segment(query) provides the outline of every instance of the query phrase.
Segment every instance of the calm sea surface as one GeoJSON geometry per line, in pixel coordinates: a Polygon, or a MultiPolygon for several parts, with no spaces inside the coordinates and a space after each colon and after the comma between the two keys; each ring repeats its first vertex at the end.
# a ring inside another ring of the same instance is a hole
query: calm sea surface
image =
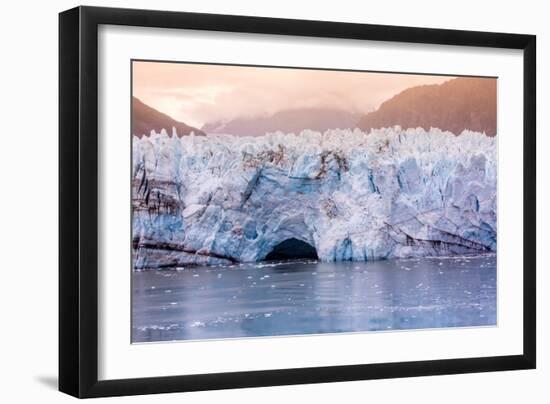
{"type": "Polygon", "coordinates": [[[371,262],[323,263],[312,261],[265,262],[224,267],[198,267],[181,270],[137,272],[133,273],[133,342],[142,342],[327,333],[496,325],[496,257],[492,255],[469,257],[406,259],[371,262]]]}

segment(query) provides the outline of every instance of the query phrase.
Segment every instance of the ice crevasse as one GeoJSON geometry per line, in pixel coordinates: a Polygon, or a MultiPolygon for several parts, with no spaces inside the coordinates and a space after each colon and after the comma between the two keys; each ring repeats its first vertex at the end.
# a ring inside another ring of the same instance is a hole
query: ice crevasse
{"type": "Polygon", "coordinates": [[[135,269],[227,264],[262,260],[279,244],[290,239],[300,240],[314,247],[321,261],[364,260],[477,253],[496,251],[496,190],[497,180],[496,139],[480,133],[465,131],[459,136],[436,129],[403,129],[396,127],[365,132],[358,130],[332,130],[324,133],[305,131],[299,134],[270,133],[260,137],[242,137],[230,135],[170,137],[165,131],[140,138],[133,136],[132,204],[133,208],[133,261],[135,269]]]}

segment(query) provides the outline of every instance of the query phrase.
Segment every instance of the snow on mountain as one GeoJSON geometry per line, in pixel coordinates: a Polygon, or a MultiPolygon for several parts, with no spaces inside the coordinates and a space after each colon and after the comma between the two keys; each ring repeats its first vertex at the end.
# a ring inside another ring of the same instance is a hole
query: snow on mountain
{"type": "Polygon", "coordinates": [[[300,135],[273,133],[258,137],[223,135],[169,137],[166,132],[133,139],[133,241],[134,265],[136,269],[185,266],[192,264],[225,264],[263,260],[275,247],[289,239],[300,240],[314,247],[321,261],[370,260],[399,257],[434,256],[496,251],[496,138],[466,130],[458,137],[449,132],[394,127],[365,133],[358,130],[332,130],[324,133],[304,131],[300,135]]]}

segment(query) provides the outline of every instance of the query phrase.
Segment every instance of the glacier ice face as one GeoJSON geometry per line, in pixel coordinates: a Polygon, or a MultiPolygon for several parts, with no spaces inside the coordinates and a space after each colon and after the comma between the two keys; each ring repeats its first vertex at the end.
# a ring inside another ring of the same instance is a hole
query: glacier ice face
{"type": "Polygon", "coordinates": [[[273,133],[260,137],[239,137],[230,135],[170,137],[164,132],[133,140],[133,241],[134,265],[135,269],[183,266],[193,264],[225,264],[263,260],[280,242],[293,238],[306,242],[315,248],[320,259],[325,261],[368,260],[400,257],[478,253],[496,251],[496,139],[477,133],[465,131],[459,136],[436,129],[403,129],[396,127],[364,133],[359,130],[334,130],[323,133],[304,131],[300,135],[273,133]]]}

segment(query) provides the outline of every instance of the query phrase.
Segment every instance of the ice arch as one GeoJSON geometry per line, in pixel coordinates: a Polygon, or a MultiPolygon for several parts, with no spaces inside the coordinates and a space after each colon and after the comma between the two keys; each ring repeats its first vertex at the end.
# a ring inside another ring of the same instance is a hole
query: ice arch
{"type": "Polygon", "coordinates": [[[312,245],[304,241],[294,238],[289,238],[274,246],[274,248],[266,255],[265,260],[275,260],[298,259],[318,259],[317,251],[312,245]]]}

